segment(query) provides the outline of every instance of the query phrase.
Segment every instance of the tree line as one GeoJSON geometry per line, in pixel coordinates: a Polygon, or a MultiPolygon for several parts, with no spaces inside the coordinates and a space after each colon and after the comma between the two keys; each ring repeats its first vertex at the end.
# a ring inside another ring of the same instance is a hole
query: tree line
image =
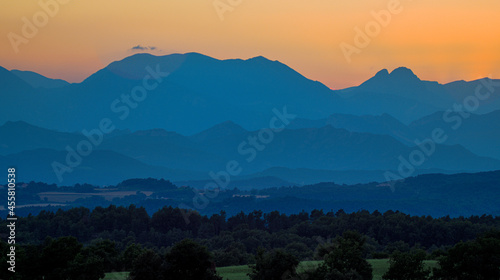
{"type": "MultiPolygon", "coordinates": [[[[388,211],[384,213],[363,211],[348,213],[341,210],[334,212],[316,210],[288,215],[275,211],[264,213],[258,210],[228,217],[224,211],[210,216],[202,215],[194,211],[170,207],[164,207],[150,216],[144,208],[131,205],[127,207],[112,205],[108,207],[97,207],[92,210],[82,207],[52,212],[43,211],[38,214],[17,218],[18,267],[28,267],[33,274],[20,279],[34,279],[35,272],[47,276],[43,279],[51,279],[43,270],[49,268],[56,274],[68,277],[52,279],[74,279],[70,275],[81,275],[86,270],[107,272],[114,271],[133,271],[134,263],[142,253],[148,252],[148,258],[157,255],[160,274],[164,275],[169,263],[167,257],[174,247],[187,238],[207,251],[210,267],[249,264],[258,265],[260,259],[272,263],[267,254],[276,254],[276,249],[299,260],[324,260],[323,272],[330,275],[339,257],[332,257],[333,248],[348,248],[336,254],[351,254],[358,259],[375,258],[388,258],[397,252],[410,255],[417,251],[423,252],[419,258],[436,259],[445,257],[451,252],[466,252],[472,250],[488,253],[488,248],[496,248],[494,240],[477,240],[489,232],[500,229],[500,218],[488,215],[452,218],[448,217],[434,218],[427,216],[411,216],[400,212],[388,211]],[[359,234],[358,241],[352,241],[355,236],[344,236],[348,231],[359,234]],[[358,248],[352,253],[351,248],[358,248]],[[338,244],[349,244],[342,247],[338,244]],[[60,266],[60,270],[52,270],[60,266]]],[[[443,266],[455,267],[455,262],[443,262],[443,266]]],[[[3,240],[0,245],[5,253],[8,247],[3,240]]],[[[5,228],[8,221],[1,219],[0,226],[5,228]]]]}
{"type": "MultiPolygon", "coordinates": [[[[105,277],[105,272],[120,270],[130,271],[129,280],[223,280],[217,273],[213,254],[206,247],[190,239],[183,239],[164,252],[144,248],[140,245],[132,243],[121,254],[117,250],[116,243],[109,240],[95,240],[86,247],[74,237],[62,237],[55,239],[48,237],[41,246],[21,245],[19,265],[21,269],[15,274],[7,273],[5,257],[0,258],[1,279],[66,280],[97,280],[105,277]]],[[[251,280],[326,280],[330,279],[343,280],[371,280],[374,273],[369,262],[363,257],[367,237],[355,231],[347,231],[330,242],[321,245],[318,249],[318,259],[323,260],[318,265],[298,272],[299,258],[291,253],[280,248],[269,250],[260,247],[255,255],[255,263],[250,266],[252,270],[248,275],[251,280]]],[[[381,278],[385,280],[464,280],[468,279],[487,280],[500,279],[500,231],[490,231],[471,241],[460,242],[449,249],[445,254],[438,258],[438,267],[432,270],[424,268],[425,250],[418,249],[407,252],[394,251],[391,255],[389,269],[381,278]]],[[[0,242],[0,250],[5,251],[7,246],[4,242],[0,242]]]]}

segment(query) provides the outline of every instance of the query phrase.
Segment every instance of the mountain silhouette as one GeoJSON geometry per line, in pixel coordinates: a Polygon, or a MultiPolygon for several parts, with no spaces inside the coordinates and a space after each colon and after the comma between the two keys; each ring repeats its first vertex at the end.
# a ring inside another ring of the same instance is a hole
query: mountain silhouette
{"type": "Polygon", "coordinates": [[[458,81],[446,84],[422,80],[411,69],[400,67],[390,71],[383,69],[359,86],[338,90],[331,90],[319,82],[308,79],[283,63],[260,56],[248,59],[217,59],[197,53],[162,55],[138,54],[113,62],[91,75],[82,82],[73,84],[47,78],[32,72],[0,69],[0,124],[0,154],[5,165],[10,160],[14,163],[24,165],[32,163],[34,167],[26,170],[28,177],[43,176],[38,170],[51,171],[42,165],[63,157],[67,149],[88,140],[81,131],[96,131],[104,121],[114,129],[109,133],[103,133],[103,141],[94,147],[88,161],[67,178],[76,182],[85,174],[104,180],[105,174],[93,172],[100,168],[113,175],[106,182],[124,179],[140,172],[119,172],[134,167],[152,176],[172,176],[171,180],[208,180],[210,172],[223,171],[230,160],[237,160],[242,170],[236,179],[261,185],[261,177],[273,178],[274,182],[313,183],[315,178],[330,178],[351,182],[348,177],[357,176],[363,181],[380,178],[384,170],[394,171],[418,148],[414,141],[432,137],[433,129],[442,128],[447,137],[447,142],[435,146],[436,150],[415,168],[414,175],[432,170],[449,173],[500,169],[500,156],[497,146],[500,137],[498,124],[500,101],[495,91],[498,80],[482,79],[468,82],[458,81]],[[473,113],[461,119],[445,117],[446,112],[474,97],[479,88],[490,96],[481,99],[473,113]],[[253,147],[250,140],[262,138],[262,128],[270,128],[277,119],[285,125],[283,130],[273,131],[268,142],[253,147]],[[282,119],[286,114],[294,116],[289,119],[282,119]],[[15,159],[16,154],[27,162],[15,159]],[[459,129],[452,127],[460,121],[459,129]]]}
{"type": "MultiPolygon", "coordinates": [[[[405,145],[391,136],[362,132],[353,132],[328,125],[318,128],[286,129],[274,135],[274,140],[268,143],[259,151],[249,144],[250,137],[258,137],[259,131],[247,131],[232,122],[225,122],[192,136],[186,136],[173,132],[157,129],[122,133],[105,137],[100,145],[94,146],[89,158],[95,153],[108,165],[104,168],[101,162],[83,157],[84,166],[78,167],[93,170],[102,168],[111,174],[122,174],[121,176],[113,175],[115,179],[124,179],[135,173],[119,172],[131,166],[142,164],[137,170],[144,170],[151,166],[156,168],[156,175],[161,175],[160,170],[169,170],[168,174],[172,180],[189,180],[209,178],[209,171],[217,172],[225,169],[228,162],[234,160],[238,161],[241,168],[241,179],[256,178],[250,175],[274,168],[300,169],[304,177],[301,181],[297,172],[261,173],[262,177],[275,177],[285,181],[301,183],[312,183],[311,176],[316,173],[317,179],[329,177],[344,182],[350,182],[347,177],[357,173],[361,183],[380,178],[384,174],[384,170],[398,170],[402,158],[408,161],[409,155],[418,148],[405,145]],[[295,174],[287,178],[279,174],[295,174]],[[255,157],[248,161],[253,151],[255,157]],[[104,160],[104,155],[109,155],[109,159],[104,160]]],[[[33,126],[23,122],[9,122],[0,127],[0,146],[5,159],[4,163],[32,165],[37,168],[27,168],[25,172],[39,174],[37,170],[44,170],[54,175],[50,167],[53,161],[64,163],[68,147],[74,150],[81,141],[87,141],[86,137],[77,133],[58,132],[33,126]],[[11,132],[15,132],[15,137],[9,137],[11,132]],[[42,162],[49,166],[41,167],[42,162]]],[[[414,166],[415,170],[411,175],[425,173],[431,170],[439,170],[446,173],[468,171],[476,171],[500,169],[500,161],[476,155],[459,145],[436,145],[435,152],[420,165],[414,166]]],[[[32,174],[26,174],[30,178],[37,178],[32,174]]],[[[68,174],[74,180],[76,175],[68,174]]]]}
{"type": "MultiPolygon", "coordinates": [[[[220,60],[197,53],[162,55],[138,54],[113,62],[90,76],[82,82],[54,88],[34,88],[5,68],[0,68],[0,87],[2,100],[0,122],[22,120],[36,125],[61,131],[78,131],[97,127],[102,118],[110,118],[117,129],[143,130],[161,128],[187,135],[194,134],[225,121],[233,121],[249,131],[267,127],[274,116],[274,110],[282,110],[285,106],[288,112],[304,119],[324,119],[335,113],[358,115],[381,115],[385,113],[406,124],[432,113],[446,110],[474,93],[476,88],[489,79],[445,84],[421,80],[408,68],[401,67],[392,71],[382,70],[361,85],[341,90],[331,90],[320,82],[309,80],[283,63],[262,57],[220,60]]],[[[500,97],[493,95],[474,112],[483,114],[500,109],[500,97]]],[[[49,80],[47,87],[54,87],[55,80],[49,80]]]]}
{"type": "Polygon", "coordinates": [[[62,79],[51,79],[37,73],[30,71],[11,70],[10,72],[12,73],[30,85],[34,88],[45,88],[49,89],[65,87],[70,84],[62,79]]]}
{"type": "Polygon", "coordinates": [[[187,177],[195,179],[202,179],[207,177],[203,173],[169,169],[164,167],[152,166],[111,151],[102,151],[98,150],[93,152],[88,156],[84,158],[81,164],[72,169],[72,172],[67,172],[62,175],[62,181],[60,181],[52,167],[54,161],[65,164],[66,151],[58,151],[50,149],[35,149],[0,157],[0,167],[7,168],[15,167],[19,179],[25,182],[34,181],[40,181],[50,183],[56,183],[60,185],[72,185],[78,183],[88,183],[102,185],[116,184],[126,178],[140,178],[144,177],[167,178],[174,180],[181,180],[187,177]]]}

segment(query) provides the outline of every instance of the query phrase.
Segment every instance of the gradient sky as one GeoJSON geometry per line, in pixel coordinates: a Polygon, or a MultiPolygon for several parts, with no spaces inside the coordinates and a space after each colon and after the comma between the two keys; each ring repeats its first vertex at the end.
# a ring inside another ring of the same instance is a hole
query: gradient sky
{"type": "MultiPolygon", "coordinates": [[[[38,1],[18,0],[0,0],[0,66],[10,69],[35,71],[51,78],[60,78],[73,82],[78,82],[110,63],[135,53],[131,48],[136,45],[157,47],[149,52],[158,55],[174,53],[199,52],[219,59],[236,58],[245,59],[260,55],[285,63],[308,78],[319,81],[332,88],[342,88],[357,85],[384,68],[391,70],[399,66],[409,67],[422,79],[444,83],[460,79],[471,80],[488,76],[500,79],[500,1],[494,0],[433,0],[254,0],[83,0],[65,0],[66,4],[58,4],[58,11],[25,43],[20,44],[16,54],[9,38],[9,34],[23,35],[23,17],[33,23],[33,16],[38,14],[38,21],[43,21],[42,9],[38,1]],[[392,14],[389,24],[380,28],[367,45],[351,56],[351,62],[347,61],[340,47],[343,42],[354,46],[355,28],[365,29],[375,19],[371,13],[386,10],[390,3],[399,3],[402,10],[397,14],[392,14]],[[220,18],[213,3],[238,4],[220,18]]],[[[54,0],[41,0],[47,3],[59,3],[54,0]]]]}

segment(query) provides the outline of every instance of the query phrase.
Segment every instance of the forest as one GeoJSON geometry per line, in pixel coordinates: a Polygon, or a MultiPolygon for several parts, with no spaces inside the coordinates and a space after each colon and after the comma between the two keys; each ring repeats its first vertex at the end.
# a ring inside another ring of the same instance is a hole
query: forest
{"type": "MultiPolygon", "coordinates": [[[[440,268],[432,272],[434,279],[498,279],[500,271],[500,218],[489,215],[462,217],[449,217],[413,216],[396,211],[370,212],[365,210],[347,213],[343,210],[326,212],[320,209],[292,214],[285,214],[278,211],[264,212],[260,210],[228,216],[224,211],[208,216],[195,211],[166,206],[149,216],[144,207],[111,205],[107,207],[97,207],[92,210],[83,207],[54,211],[42,211],[38,214],[17,218],[16,250],[17,278],[7,275],[8,256],[2,256],[2,279],[100,279],[106,272],[119,271],[131,271],[130,277],[136,279],[219,279],[216,272],[217,267],[250,264],[252,268],[251,279],[371,279],[371,270],[365,259],[391,258],[392,274],[400,275],[401,266],[410,267],[421,278],[400,278],[388,274],[385,279],[428,279],[431,271],[423,271],[422,261],[426,259],[439,260],[440,268]],[[314,271],[298,274],[295,270],[299,262],[306,260],[324,260],[314,271]],[[187,265],[180,258],[191,254],[199,258],[190,258],[187,265]],[[191,275],[194,267],[201,267],[201,271],[191,275]],[[452,273],[460,273],[457,278],[450,278],[452,273]],[[276,278],[276,273],[283,274],[283,278],[276,278]],[[146,273],[157,273],[152,276],[146,273]]],[[[1,249],[7,252],[10,245],[1,240],[1,249]]],[[[9,222],[2,218],[0,225],[5,228],[9,222]]]]}

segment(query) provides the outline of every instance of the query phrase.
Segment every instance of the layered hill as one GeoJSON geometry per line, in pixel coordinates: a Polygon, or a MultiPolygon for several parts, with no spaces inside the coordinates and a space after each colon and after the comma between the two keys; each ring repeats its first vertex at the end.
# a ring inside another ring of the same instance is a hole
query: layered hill
{"type": "Polygon", "coordinates": [[[22,122],[9,122],[0,127],[0,162],[4,167],[17,166],[22,170],[25,180],[39,180],[43,178],[49,182],[57,182],[57,175],[52,162],[57,162],[70,167],[63,177],[71,182],[85,183],[85,173],[96,183],[110,184],[115,180],[147,176],[180,181],[193,180],[211,180],[210,172],[218,173],[227,169],[228,162],[236,161],[240,170],[232,179],[241,180],[263,177],[272,177],[293,183],[302,184],[326,180],[340,182],[365,182],[383,179],[385,171],[398,172],[404,177],[439,170],[446,173],[468,171],[500,170],[500,160],[478,156],[459,145],[436,145],[432,154],[428,155],[417,165],[411,155],[420,148],[405,145],[391,136],[364,132],[354,132],[329,125],[317,128],[286,129],[273,134],[271,141],[259,142],[259,131],[248,131],[231,122],[225,122],[191,136],[186,136],[160,129],[131,132],[123,131],[103,137],[99,145],[89,145],[93,142],[87,136],[77,133],[59,132],[41,128],[22,122]],[[409,173],[400,171],[409,169],[415,169],[409,173]],[[79,161],[74,168],[70,163],[79,161]],[[75,160],[75,153],[81,160],[75,160]]]}

